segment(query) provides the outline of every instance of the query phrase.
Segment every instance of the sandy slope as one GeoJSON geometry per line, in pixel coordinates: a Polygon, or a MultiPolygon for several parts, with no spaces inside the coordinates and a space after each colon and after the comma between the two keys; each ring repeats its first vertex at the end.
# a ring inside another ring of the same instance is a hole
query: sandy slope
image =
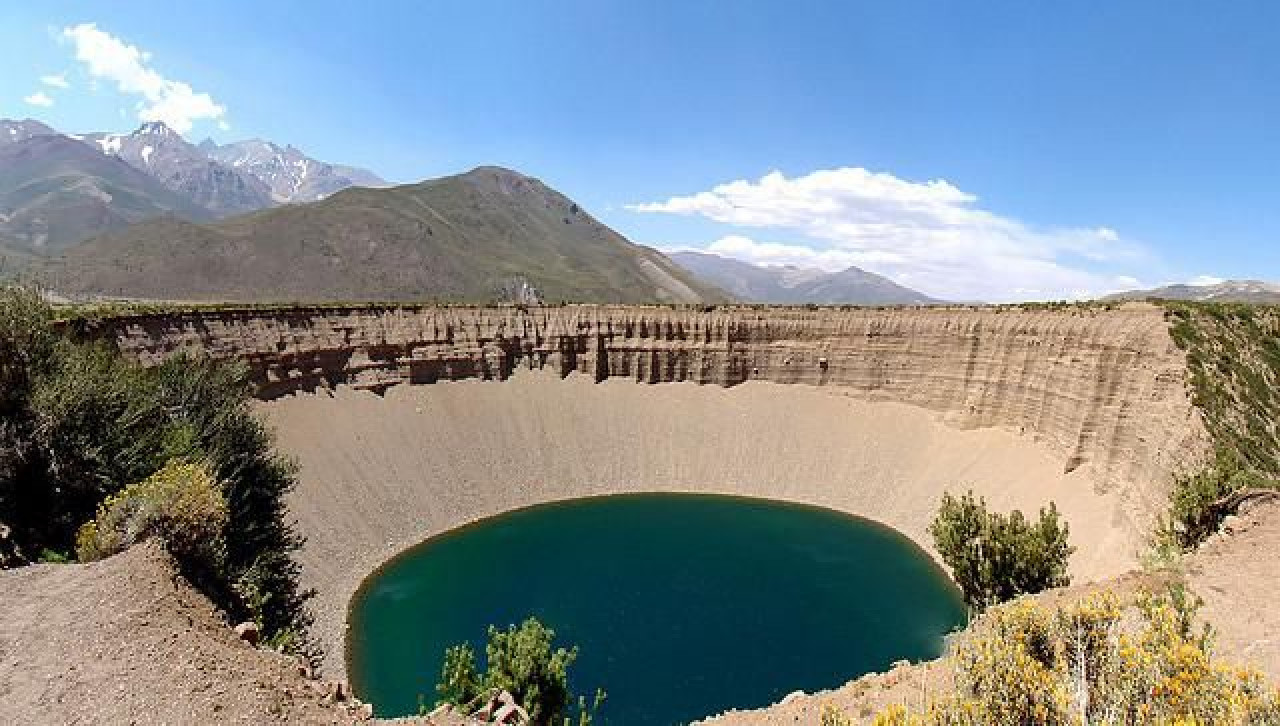
{"type": "Polygon", "coordinates": [[[586,378],[524,373],[503,384],[465,382],[393,388],[383,397],[350,389],[285,397],[261,406],[278,433],[280,448],[298,458],[300,483],[289,504],[308,543],[299,554],[306,586],[317,588],[315,633],[328,651],[327,674],[342,673],[342,635],[347,603],[361,580],[387,557],[426,538],[475,519],[529,504],[588,495],[634,491],[721,492],[817,504],[887,522],[927,547],[926,527],[944,490],[977,489],[997,507],[1034,510],[1053,499],[1070,523],[1079,549],[1071,566],[1083,580],[1118,574],[1134,564],[1144,534],[1121,492],[1102,489],[1084,470],[1064,474],[1062,455],[1030,436],[999,428],[961,430],[942,422],[938,414],[906,404],[864,401],[816,388],[750,382],[730,389],[689,384],[640,385],[619,380],[596,384],[586,378]]]}
{"type": "Polygon", "coordinates": [[[300,674],[297,660],[255,649],[237,639],[206,599],[174,574],[170,560],[158,545],[149,542],[116,557],[89,565],[38,565],[0,572],[0,724],[254,724],[277,723],[344,724],[356,720],[342,708],[322,705],[320,691],[300,674]]]}

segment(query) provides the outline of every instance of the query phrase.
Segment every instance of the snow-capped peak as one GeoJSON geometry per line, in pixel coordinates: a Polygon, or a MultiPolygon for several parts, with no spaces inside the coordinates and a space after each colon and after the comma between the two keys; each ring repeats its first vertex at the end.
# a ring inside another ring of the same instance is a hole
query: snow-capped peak
{"type": "Polygon", "coordinates": [[[105,135],[95,140],[104,154],[119,154],[123,145],[123,136],[119,135],[105,135]]]}
{"type": "Polygon", "coordinates": [[[309,157],[291,145],[284,147],[263,139],[251,139],[224,145],[206,151],[211,158],[255,176],[270,187],[273,200],[282,203],[312,202],[351,186],[378,186],[384,182],[368,172],[326,163],[309,157]]]}
{"type": "Polygon", "coordinates": [[[134,136],[148,135],[161,136],[177,136],[176,132],[172,131],[163,121],[153,121],[142,124],[137,130],[133,132],[134,136]]]}

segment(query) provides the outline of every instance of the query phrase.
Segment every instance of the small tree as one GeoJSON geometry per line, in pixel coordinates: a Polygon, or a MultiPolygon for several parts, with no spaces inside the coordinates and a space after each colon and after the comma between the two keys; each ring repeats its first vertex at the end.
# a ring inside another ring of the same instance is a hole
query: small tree
{"type": "MultiPolygon", "coordinates": [[[[577,648],[551,648],[556,633],[531,616],[518,627],[511,625],[504,631],[490,625],[486,650],[487,668],[483,676],[477,671],[474,649],[466,643],[447,648],[440,683],[435,687],[443,703],[466,705],[490,690],[508,691],[528,713],[533,724],[547,726],[570,723],[569,712],[574,703],[568,685],[568,670],[579,654],[577,648]]],[[[585,698],[577,698],[578,722],[583,725],[591,723],[590,711],[597,709],[604,698],[603,692],[598,692],[592,709],[588,710],[585,698]]]]}
{"type": "Polygon", "coordinates": [[[1069,584],[1068,559],[1074,548],[1068,544],[1068,526],[1060,518],[1054,502],[1040,511],[1038,522],[1031,524],[1018,509],[1006,515],[988,511],[985,501],[969,493],[957,498],[945,493],[939,511],[929,529],[937,549],[971,606],[981,609],[1019,596],[1069,584]]]}

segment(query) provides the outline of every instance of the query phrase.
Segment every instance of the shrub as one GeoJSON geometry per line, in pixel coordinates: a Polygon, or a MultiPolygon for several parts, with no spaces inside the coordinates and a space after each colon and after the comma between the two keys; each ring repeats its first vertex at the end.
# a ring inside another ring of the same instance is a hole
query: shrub
{"type": "Polygon", "coordinates": [[[299,568],[289,555],[302,544],[286,514],[284,497],[294,484],[292,465],[273,451],[271,435],[251,410],[252,391],[246,367],[179,355],[155,367],[142,367],[123,358],[110,344],[72,340],[53,328],[51,311],[35,291],[0,288],[0,525],[10,527],[14,553],[67,552],[74,549],[79,525],[95,517],[101,505],[128,484],[148,479],[172,459],[204,462],[226,503],[225,554],[206,577],[193,562],[178,561],[198,588],[234,620],[257,620],[267,642],[305,649],[303,634],[309,621],[304,605],[309,594],[298,591],[299,568]]]}
{"type": "Polygon", "coordinates": [[[37,289],[18,286],[0,286],[0,417],[10,416],[21,408],[21,401],[31,377],[46,365],[50,357],[55,337],[48,326],[53,314],[37,289]]]}
{"type": "Polygon", "coordinates": [[[970,492],[958,498],[944,494],[939,511],[929,529],[939,554],[949,567],[970,606],[981,609],[1022,595],[1069,584],[1068,559],[1074,548],[1068,544],[1069,527],[1061,520],[1053,503],[1040,511],[1038,522],[1030,524],[1018,509],[1007,515],[988,511],[985,500],[977,498],[970,492]]]}
{"type": "Polygon", "coordinates": [[[94,561],[120,552],[149,537],[157,537],[173,555],[186,574],[195,581],[206,581],[224,569],[225,550],[224,533],[228,518],[227,506],[219,487],[204,465],[174,461],[167,464],[159,471],[143,481],[129,486],[102,502],[96,517],[83,525],[77,534],[76,551],[80,561],[94,561]]]}
{"type": "MultiPolygon", "coordinates": [[[[568,670],[578,656],[577,647],[552,649],[555,632],[531,616],[518,627],[511,625],[504,631],[490,625],[486,650],[487,670],[482,676],[477,671],[474,651],[469,644],[463,643],[447,649],[440,682],[436,688],[442,702],[465,706],[491,690],[506,690],[526,709],[533,724],[544,726],[570,722],[569,713],[574,704],[568,684],[568,670]]],[[[583,696],[577,699],[578,721],[584,726],[591,723],[591,714],[603,702],[604,692],[597,692],[593,707],[589,709],[583,696]]]]}
{"type": "Polygon", "coordinates": [[[1123,617],[1125,610],[1114,596],[1104,594],[1051,612],[1026,598],[989,611],[955,649],[957,693],[915,714],[899,704],[878,714],[874,723],[886,726],[952,726],[964,724],[1275,724],[1280,723],[1280,694],[1268,688],[1259,672],[1214,661],[1206,638],[1191,635],[1186,626],[1194,617],[1194,603],[1174,595],[1146,599],[1136,623],[1123,617]]]}
{"type": "Polygon", "coordinates": [[[237,619],[252,618],[260,624],[268,641],[274,642],[278,632],[283,638],[297,639],[311,621],[304,608],[310,593],[298,591],[299,567],[290,555],[303,541],[290,524],[285,497],[295,484],[293,463],[274,452],[271,433],[252,411],[248,370],[243,365],[218,363],[181,355],[172,357],[151,371],[157,396],[165,413],[168,450],[204,459],[222,486],[228,509],[226,570],[223,579],[227,590],[213,597],[237,619]]]}
{"type": "MultiPolygon", "coordinates": [[[[0,286],[0,527],[9,526],[14,528],[14,542],[18,547],[11,556],[19,559],[21,551],[39,551],[45,548],[24,538],[21,526],[13,512],[15,499],[23,495],[26,488],[19,484],[36,465],[33,438],[34,423],[28,405],[31,380],[48,365],[54,338],[49,329],[50,310],[37,291],[28,288],[0,286]]],[[[8,560],[0,553],[0,562],[8,560]]]]}
{"type": "Polygon", "coordinates": [[[1220,499],[1244,487],[1276,488],[1280,469],[1280,428],[1275,425],[1280,413],[1280,309],[1242,304],[1165,302],[1172,340],[1186,352],[1189,392],[1214,445],[1214,457],[1197,472],[1177,479],[1170,504],[1168,525],[1159,544],[1172,543],[1183,549],[1193,547],[1215,531],[1228,511],[1216,505],[1220,499]]]}
{"type": "Polygon", "coordinates": [[[1193,548],[1217,530],[1225,513],[1218,503],[1234,492],[1251,488],[1276,488],[1276,482],[1244,464],[1240,457],[1228,449],[1219,449],[1212,464],[1193,474],[1178,477],[1170,496],[1169,523],[1163,536],[1170,537],[1183,549],[1193,548]]]}
{"type": "Polygon", "coordinates": [[[92,517],[103,499],[128,483],[141,481],[159,469],[170,456],[163,443],[163,411],[149,384],[147,371],[122,360],[115,352],[102,345],[75,345],[62,341],[55,346],[55,359],[46,372],[34,381],[30,395],[30,408],[35,423],[33,439],[44,468],[39,477],[51,485],[26,487],[16,502],[21,520],[39,527],[44,544],[57,550],[67,546],[81,523],[92,517]]]}

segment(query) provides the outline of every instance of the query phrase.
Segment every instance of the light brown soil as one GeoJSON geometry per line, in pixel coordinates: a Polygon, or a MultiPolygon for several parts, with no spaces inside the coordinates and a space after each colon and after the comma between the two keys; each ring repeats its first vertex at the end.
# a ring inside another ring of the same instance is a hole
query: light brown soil
{"type": "Polygon", "coordinates": [[[1228,520],[1227,527],[1231,531],[1214,537],[1189,558],[1185,568],[1190,588],[1204,600],[1203,616],[1216,630],[1215,644],[1219,652],[1237,662],[1255,666],[1268,673],[1274,682],[1280,683],[1280,504],[1268,503],[1249,508],[1237,518],[1228,520]]]}
{"type": "Polygon", "coordinates": [[[348,724],[357,719],[340,706],[322,705],[318,682],[305,679],[295,659],[254,648],[239,640],[206,599],[173,573],[172,564],[160,546],[148,542],[113,558],[87,565],[37,565],[0,572],[0,724],[262,724],[273,723],[348,724]]]}

